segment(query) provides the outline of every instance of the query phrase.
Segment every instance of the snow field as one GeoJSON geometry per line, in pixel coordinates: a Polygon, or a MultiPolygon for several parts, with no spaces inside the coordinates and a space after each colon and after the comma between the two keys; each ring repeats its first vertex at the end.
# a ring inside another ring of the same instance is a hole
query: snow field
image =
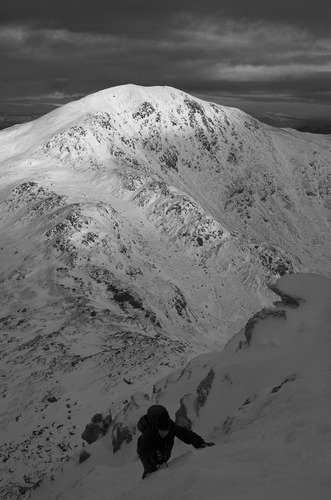
{"type": "MultiPolygon", "coordinates": [[[[268,343],[261,342],[262,329],[268,335],[270,325],[274,336],[276,330],[274,318],[261,320],[253,331],[252,338],[258,333],[258,341],[239,351],[233,349],[241,336],[233,338],[223,352],[204,355],[192,360],[182,375],[178,371],[158,383],[163,388],[157,400],[171,410],[178,407],[178,399],[189,390],[194,394],[197,380],[201,380],[209,366],[213,366],[216,374],[205,404],[195,416],[193,426],[205,439],[215,441],[215,447],[194,451],[178,441],[168,468],[164,467],[141,482],[142,467],[135,455],[135,439],[131,444],[123,446],[119,453],[111,456],[108,435],[90,447],[91,457],[81,465],[72,462],[56,475],[54,481],[47,481],[31,495],[34,500],[45,498],[64,500],[84,499],[89,500],[151,500],[155,498],[183,500],[217,499],[236,500],[244,498],[251,500],[307,500],[311,499],[328,500],[331,490],[330,468],[331,462],[331,404],[330,395],[331,367],[329,362],[331,351],[331,332],[329,319],[331,298],[331,283],[329,279],[313,275],[286,275],[278,281],[277,286],[282,292],[297,298],[300,304],[297,308],[286,308],[289,319],[279,319],[279,338],[286,337],[288,342],[268,343]],[[225,370],[232,383],[223,389],[225,370]]],[[[133,411],[132,420],[136,420],[153,401],[152,399],[133,411]]],[[[188,401],[189,416],[193,415],[193,408],[188,401]]]]}

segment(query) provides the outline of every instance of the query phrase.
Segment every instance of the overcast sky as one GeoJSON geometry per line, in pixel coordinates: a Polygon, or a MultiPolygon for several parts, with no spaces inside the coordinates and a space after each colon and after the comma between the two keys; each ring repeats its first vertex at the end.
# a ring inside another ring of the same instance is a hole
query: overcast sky
{"type": "Polygon", "coordinates": [[[206,99],[248,110],[279,112],[303,116],[316,115],[331,115],[331,0],[154,0],[0,0],[0,103],[36,104],[41,102],[61,104],[108,87],[129,83],[144,85],[169,85],[206,99]]]}

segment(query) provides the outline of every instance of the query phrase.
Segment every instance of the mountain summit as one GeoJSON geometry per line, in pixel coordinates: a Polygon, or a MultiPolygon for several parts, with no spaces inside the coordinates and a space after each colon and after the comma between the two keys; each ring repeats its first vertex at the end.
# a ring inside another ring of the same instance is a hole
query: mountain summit
{"type": "Polygon", "coordinates": [[[80,430],[98,409],[108,407],[116,414],[132,391],[152,386],[156,380],[188,362],[194,355],[221,348],[262,307],[269,306],[276,297],[267,285],[283,274],[304,271],[330,276],[330,138],[269,127],[239,110],[208,103],[169,87],[146,88],[129,85],[108,89],[66,105],[33,122],[0,131],[0,190],[1,368],[2,406],[0,432],[6,477],[12,482],[22,480],[25,468],[33,465],[36,474],[71,455],[69,446],[79,447],[80,430]]]}

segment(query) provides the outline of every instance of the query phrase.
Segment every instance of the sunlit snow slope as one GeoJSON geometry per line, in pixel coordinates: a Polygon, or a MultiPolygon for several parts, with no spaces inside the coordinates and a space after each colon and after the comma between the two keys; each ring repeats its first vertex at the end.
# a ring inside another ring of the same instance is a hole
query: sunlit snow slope
{"type": "Polygon", "coordinates": [[[202,101],[169,87],[146,88],[129,85],[106,90],[69,104],[33,122],[0,131],[0,207],[1,359],[0,370],[1,398],[0,439],[5,482],[15,486],[29,476],[35,478],[58,462],[64,462],[81,444],[80,434],[94,412],[109,410],[117,414],[132,391],[145,389],[175,368],[185,365],[194,355],[223,347],[256,311],[275,300],[266,283],[287,272],[308,271],[330,277],[330,182],[331,138],[268,127],[240,111],[202,101]]]}
{"type": "Polygon", "coordinates": [[[133,439],[114,455],[111,454],[111,433],[88,449],[91,455],[86,462],[79,464],[77,456],[50,480],[46,480],[32,494],[32,500],[54,499],[61,500],[87,499],[92,500],[151,500],[156,497],[162,500],[175,499],[200,500],[205,499],[246,500],[326,500],[330,498],[331,486],[330,472],[331,460],[331,367],[330,363],[331,349],[331,280],[311,273],[281,277],[275,288],[282,298],[275,308],[261,311],[248,322],[242,332],[233,338],[222,352],[203,355],[194,359],[182,370],[178,370],[155,385],[152,395],[133,395],[132,401],[114,424],[114,428],[121,423],[132,427],[133,439]],[[155,403],[165,405],[180,424],[184,420],[204,437],[215,442],[215,447],[196,451],[186,445],[179,444],[169,465],[141,482],[142,467],[135,454],[137,432],[135,425],[148,406],[155,403]]]}

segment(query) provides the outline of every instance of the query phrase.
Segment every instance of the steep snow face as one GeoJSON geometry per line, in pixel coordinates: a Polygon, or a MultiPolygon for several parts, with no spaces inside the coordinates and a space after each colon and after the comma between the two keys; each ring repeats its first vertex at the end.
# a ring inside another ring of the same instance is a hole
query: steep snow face
{"type": "Polygon", "coordinates": [[[259,308],[270,305],[275,296],[266,283],[285,272],[307,271],[330,274],[330,138],[306,135],[264,126],[241,111],[203,102],[175,89],[164,87],[143,88],[130,85],[109,89],[69,104],[35,121],[0,132],[1,319],[1,437],[6,455],[6,475],[14,483],[21,480],[33,461],[34,476],[57,461],[65,461],[74,447],[80,446],[80,433],[95,412],[111,408],[116,414],[133,389],[142,390],[176,367],[184,366],[194,355],[223,346],[259,308]]]}
{"type": "MultiPolygon", "coordinates": [[[[283,300],[275,303],[276,307],[264,309],[254,315],[246,324],[242,331],[231,339],[223,351],[203,355],[193,359],[185,368],[176,371],[153,386],[153,395],[149,398],[139,398],[143,402],[137,405],[137,397],[133,397],[134,404],[128,406],[118,418],[119,422],[131,428],[134,435],[136,431],[134,424],[139,415],[151,404],[162,404],[176,413],[177,420],[206,434],[210,433],[222,423],[222,432],[227,434],[236,420],[241,418],[240,411],[233,416],[231,414],[251,403],[275,386],[274,393],[281,389],[284,384],[297,380],[299,374],[303,375],[311,369],[325,370],[329,360],[330,352],[329,343],[331,330],[329,321],[331,317],[331,294],[330,279],[311,274],[299,274],[295,275],[284,275],[273,288],[283,300]]],[[[114,431],[117,425],[114,421],[114,431]]]]}
{"type": "Polygon", "coordinates": [[[47,480],[31,494],[33,500],[46,498],[64,500],[79,498],[106,500],[111,492],[112,499],[174,498],[215,499],[223,497],[229,500],[242,499],[243,491],[248,499],[310,498],[327,499],[330,491],[329,471],[331,463],[330,387],[331,379],[330,356],[331,280],[312,274],[287,275],[278,280],[276,287],[282,299],[275,308],[261,311],[228,344],[223,352],[202,355],[192,360],[184,369],[174,372],[156,384],[151,394],[134,394],[131,402],[113,424],[112,434],[120,425],[132,431],[133,440],[123,444],[121,452],[111,455],[111,433],[89,448],[90,458],[79,466],[77,457],[54,475],[52,481],[47,480]],[[164,404],[178,422],[190,426],[207,440],[213,440],[216,447],[202,451],[187,451],[187,446],[177,443],[170,466],[154,474],[146,481],[140,482],[142,467],[135,455],[137,422],[151,404],[164,404]]]}

